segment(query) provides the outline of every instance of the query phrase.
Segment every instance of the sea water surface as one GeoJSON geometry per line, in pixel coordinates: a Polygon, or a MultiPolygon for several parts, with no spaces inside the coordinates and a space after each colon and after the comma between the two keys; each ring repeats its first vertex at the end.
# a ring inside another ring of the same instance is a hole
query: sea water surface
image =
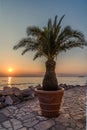
{"type": "MultiPolygon", "coordinates": [[[[0,90],[2,90],[4,86],[12,87],[16,87],[20,89],[28,88],[28,87],[32,85],[33,86],[35,87],[36,85],[41,84],[42,86],[43,77],[0,77],[0,90]]],[[[58,81],[59,84],[64,83],[62,84],[73,85],[86,85],[87,83],[87,77],[57,77],[58,81]]]]}

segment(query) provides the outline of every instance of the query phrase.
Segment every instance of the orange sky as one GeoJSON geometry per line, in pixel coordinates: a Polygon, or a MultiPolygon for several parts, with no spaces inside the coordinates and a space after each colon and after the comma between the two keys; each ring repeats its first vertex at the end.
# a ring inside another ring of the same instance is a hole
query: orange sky
{"type": "MultiPolygon", "coordinates": [[[[19,50],[17,51],[13,51],[14,55],[14,56],[13,55],[8,58],[8,60],[4,60],[3,58],[3,63],[5,63],[0,65],[2,65],[0,69],[0,72],[4,74],[5,75],[12,76],[20,74],[40,74],[44,72],[45,72],[45,61],[47,60],[43,59],[40,59],[40,58],[34,61],[33,62],[33,57],[32,53],[28,54],[26,54],[23,56],[22,57],[19,50]],[[14,70],[12,72],[8,72],[8,69],[11,68],[14,70]],[[15,61],[13,57],[16,57],[16,58],[15,61]]],[[[68,51],[67,53],[61,53],[57,59],[56,69],[56,73],[75,74],[87,74],[87,66],[85,58],[85,55],[83,59],[84,50],[76,51],[79,49],[75,49],[75,50],[68,51]],[[81,55],[81,56],[78,55],[82,54],[81,55]]]]}

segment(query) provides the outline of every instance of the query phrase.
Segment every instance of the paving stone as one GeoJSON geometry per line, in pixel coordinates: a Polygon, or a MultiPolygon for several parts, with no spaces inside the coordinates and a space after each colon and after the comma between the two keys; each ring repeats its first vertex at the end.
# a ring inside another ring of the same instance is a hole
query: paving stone
{"type": "Polygon", "coordinates": [[[53,127],[49,130],[55,130],[55,127],[53,127]]]}
{"type": "Polygon", "coordinates": [[[60,114],[60,116],[59,117],[55,119],[55,121],[62,122],[69,122],[70,120],[70,115],[68,114],[60,114]]]}
{"type": "Polygon", "coordinates": [[[19,111],[17,108],[15,111],[15,113],[16,115],[19,111]]]}
{"type": "Polygon", "coordinates": [[[80,120],[82,118],[81,115],[80,115],[76,113],[74,117],[73,115],[73,119],[76,120],[80,120]]]}
{"type": "Polygon", "coordinates": [[[66,124],[66,122],[62,124],[64,125],[62,126],[69,126],[71,124],[67,122],[66,124]]]}
{"type": "Polygon", "coordinates": [[[8,120],[8,117],[6,116],[2,113],[0,113],[0,123],[5,121],[8,120]]]}
{"type": "Polygon", "coordinates": [[[2,112],[6,117],[7,115],[7,117],[11,115],[11,113],[7,110],[9,109],[3,109],[2,112]]]}
{"type": "Polygon", "coordinates": [[[34,120],[39,121],[35,119],[37,118],[34,117],[32,118],[31,118],[21,121],[24,123],[26,123],[30,121],[31,122],[36,121],[34,120]]]}
{"type": "Polygon", "coordinates": [[[5,128],[9,128],[12,127],[10,121],[6,121],[2,123],[5,128]]]}
{"type": "Polygon", "coordinates": [[[70,128],[65,129],[68,130],[74,130],[76,129],[70,128]]]}
{"type": "Polygon", "coordinates": [[[36,119],[39,119],[40,121],[44,121],[48,119],[48,118],[41,116],[36,116],[36,119]]]}
{"type": "Polygon", "coordinates": [[[78,122],[77,123],[77,127],[82,128],[84,127],[82,123],[78,122]]]}
{"type": "Polygon", "coordinates": [[[8,129],[2,128],[0,130],[6,130],[8,129]]]}
{"type": "Polygon", "coordinates": [[[28,115],[22,116],[21,120],[22,118],[22,120],[26,120],[35,116],[33,115],[35,114],[31,113],[28,115]]]}
{"type": "MultiPolygon", "coordinates": [[[[77,126],[75,129],[76,130],[80,130],[77,126]]],[[[83,130],[83,129],[82,128],[82,130],[83,130]]],[[[86,129],[85,128],[85,130],[86,130],[86,129]]]]}
{"type": "Polygon", "coordinates": [[[0,127],[1,128],[2,128],[1,124],[0,127]]]}
{"type": "Polygon", "coordinates": [[[30,127],[32,127],[38,123],[40,121],[36,120],[32,121],[31,118],[29,121],[24,123],[23,126],[30,127]]]}
{"type": "Polygon", "coordinates": [[[34,130],[34,128],[30,128],[27,130],[34,130]]]}
{"type": "Polygon", "coordinates": [[[27,130],[27,128],[25,127],[23,127],[18,130],[27,130]]]}
{"type": "Polygon", "coordinates": [[[86,130],[87,128],[86,129],[84,128],[81,130],[86,130]]]}
{"type": "Polygon", "coordinates": [[[8,130],[13,130],[13,128],[8,128],[8,130]]]}
{"type": "Polygon", "coordinates": [[[14,125],[20,125],[21,123],[22,122],[16,119],[12,119],[10,120],[13,124],[14,125]]]}
{"type": "Polygon", "coordinates": [[[75,128],[76,124],[77,123],[72,121],[70,124],[71,127],[74,128],[75,128]]]}
{"type": "Polygon", "coordinates": [[[56,125],[55,128],[55,130],[65,130],[66,127],[65,127],[61,125],[56,125]]]}
{"type": "Polygon", "coordinates": [[[46,130],[52,127],[55,123],[55,122],[51,120],[47,120],[47,121],[40,122],[40,123],[34,126],[36,130],[46,130]]]}
{"type": "Polygon", "coordinates": [[[10,107],[7,108],[9,109],[16,110],[18,108],[14,106],[10,106],[10,107]]]}
{"type": "Polygon", "coordinates": [[[17,125],[13,125],[14,130],[19,130],[17,129],[24,127],[20,124],[15,124],[17,125]]]}

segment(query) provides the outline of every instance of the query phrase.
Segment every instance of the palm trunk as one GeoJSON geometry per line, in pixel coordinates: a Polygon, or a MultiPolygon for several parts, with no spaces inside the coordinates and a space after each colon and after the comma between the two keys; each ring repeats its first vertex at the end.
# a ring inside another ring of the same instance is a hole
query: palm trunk
{"type": "Polygon", "coordinates": [[[43,81],[43,90],[57,90],[58,88],[58,84],[56,76],[55,71],[56,62],[52,59],[51,60],[47,60],[46,65],[46,71],[43,81]]]}

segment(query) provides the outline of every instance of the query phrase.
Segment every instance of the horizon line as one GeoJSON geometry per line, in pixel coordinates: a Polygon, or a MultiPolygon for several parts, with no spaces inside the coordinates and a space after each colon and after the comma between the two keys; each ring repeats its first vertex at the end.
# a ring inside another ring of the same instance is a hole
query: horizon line
{"type": "MultiPolygon", "coordinates": [[[[41,74],[37,73],[39,74],[12,74],[8,75],[4,74],[1,74],[0,77],[43,77],[44,75],[44,73],[39,73],[41,74]]],[[[57,76],[62,77],[87,77],[87,74],[70,74],[66,73],[68,74],[63,73],[59,73],[59,75],[57,72],[56,76],[59,77],[57,76]]]]}

